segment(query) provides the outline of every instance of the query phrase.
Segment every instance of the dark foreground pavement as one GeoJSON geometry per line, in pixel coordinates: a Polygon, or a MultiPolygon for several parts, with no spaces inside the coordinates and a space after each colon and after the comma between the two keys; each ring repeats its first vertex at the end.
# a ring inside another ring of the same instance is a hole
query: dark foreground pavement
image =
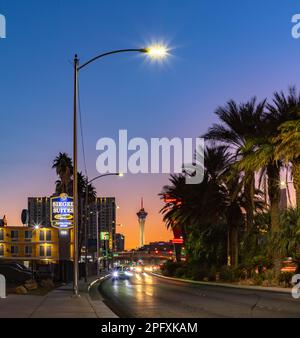
{"type": "MultiPolygon", "coordinates": [[[[0,299],[0,318],[115,318],[117,317],[104,303],[98,292],[98,298],[95,294],[93,288],[97,286],[96,282],[92,287],[88,288],[88,284],[80,282],[80,297],[78,298],[73,297],[72,285],[66,285],[58,288],[50,292],[45,296],[29,295],[20,295],[10,294],[4,299],[0,299]]],[[[90,283],[93,279],[93,278],[90,279],[90,283]]]]}
{"type": "Polygon", "coordinates": [[[252,317],[255,318],[263,317],[267,318],[296,317],[300,317],[300,299],[293,299],[291,294],[286,292],[274,292],[249,289],[231,288],[219,286],[191,284],[179,281],[169,280],[143,273],[140,274],[136,273],[127,280],[113,281],[110,279],[105,280],[101,285],[99,290],[108,304],[120,317],[133,318],[214,318],[223,317],[246,318],[252,317]]]}

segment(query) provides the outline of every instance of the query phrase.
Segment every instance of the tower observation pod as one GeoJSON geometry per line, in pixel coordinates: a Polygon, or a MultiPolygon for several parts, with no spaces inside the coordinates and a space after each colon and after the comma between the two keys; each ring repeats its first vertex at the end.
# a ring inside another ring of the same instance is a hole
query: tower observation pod
{"type": "Polygon", "coordinates": [[[145,210],[143,206],[143,197],[141,200],[141,208],[137,214],[138,218],[139,226],[139,246],[140,248],[144,246],[145,244],[145,235],[144,231],[145,225],[145,221],[148,214],[145,210]]]}

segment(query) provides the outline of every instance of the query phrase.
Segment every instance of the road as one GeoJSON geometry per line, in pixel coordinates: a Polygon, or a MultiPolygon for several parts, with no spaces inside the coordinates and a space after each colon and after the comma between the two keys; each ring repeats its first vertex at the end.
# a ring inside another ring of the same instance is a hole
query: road
{"type": "Polygon", "coordinates": [[[266,318],[271,317],[300,317],[300,299],[296,300],[288,293],[283,293],[240,289],[217,286],[196,285],[183,282],[167,280],[145,273],[136,273],[127,280],[114,281],[110,279],[105,280],[101,285],[99,289],[106,302],[111,308],[116,313],[122,318],[211,318],[230,317],[237,318],[262,317],[266,318]]]}

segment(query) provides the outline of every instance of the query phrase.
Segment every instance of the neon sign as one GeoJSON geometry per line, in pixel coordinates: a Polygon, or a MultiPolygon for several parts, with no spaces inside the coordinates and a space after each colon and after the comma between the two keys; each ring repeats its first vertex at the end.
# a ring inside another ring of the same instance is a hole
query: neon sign
{"type": "Polygon", "coordinates": [[[73,206],[73,198],[68,196],[68,195],[64,193],[58,196],[52,197],[51,196],[50,203],[51,207],[50,208],[50,218],[52,226],[61,229],[68,229],[73,227],[73,215],[74,211],[73,206]]]}

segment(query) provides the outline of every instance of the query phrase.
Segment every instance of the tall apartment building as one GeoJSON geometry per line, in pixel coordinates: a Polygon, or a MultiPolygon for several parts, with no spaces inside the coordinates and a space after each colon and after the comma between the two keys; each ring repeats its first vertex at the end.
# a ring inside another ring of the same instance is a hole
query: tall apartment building
{"type": "Polygon", "coordinates": [[[96,211],[98,210],[98,220],[99,232],[107,232],[112,233],[113,237],[113,243],[115,239],[116,225],[116,205],[114,197],[97,197],[96,202],[90,207],[91,215],[90,213],[88,232],[89,239],[97,239],[97,229],[96,225],[97,225],[96,211]]]}
{"type": "Polygon", "coordinates": [[[40,225],[43,227],[49,227],[51,226],[50,221],[50,197],[29,197],[28,200],[29,223],[29,226],[40,225]]]}
{"type": "Polygon", "coordinates": [[[125,247],[125,236],[123,234],[117,233],[115,235],[115,249],[117,252],[121,252],[124,251],[125,247]]]}

